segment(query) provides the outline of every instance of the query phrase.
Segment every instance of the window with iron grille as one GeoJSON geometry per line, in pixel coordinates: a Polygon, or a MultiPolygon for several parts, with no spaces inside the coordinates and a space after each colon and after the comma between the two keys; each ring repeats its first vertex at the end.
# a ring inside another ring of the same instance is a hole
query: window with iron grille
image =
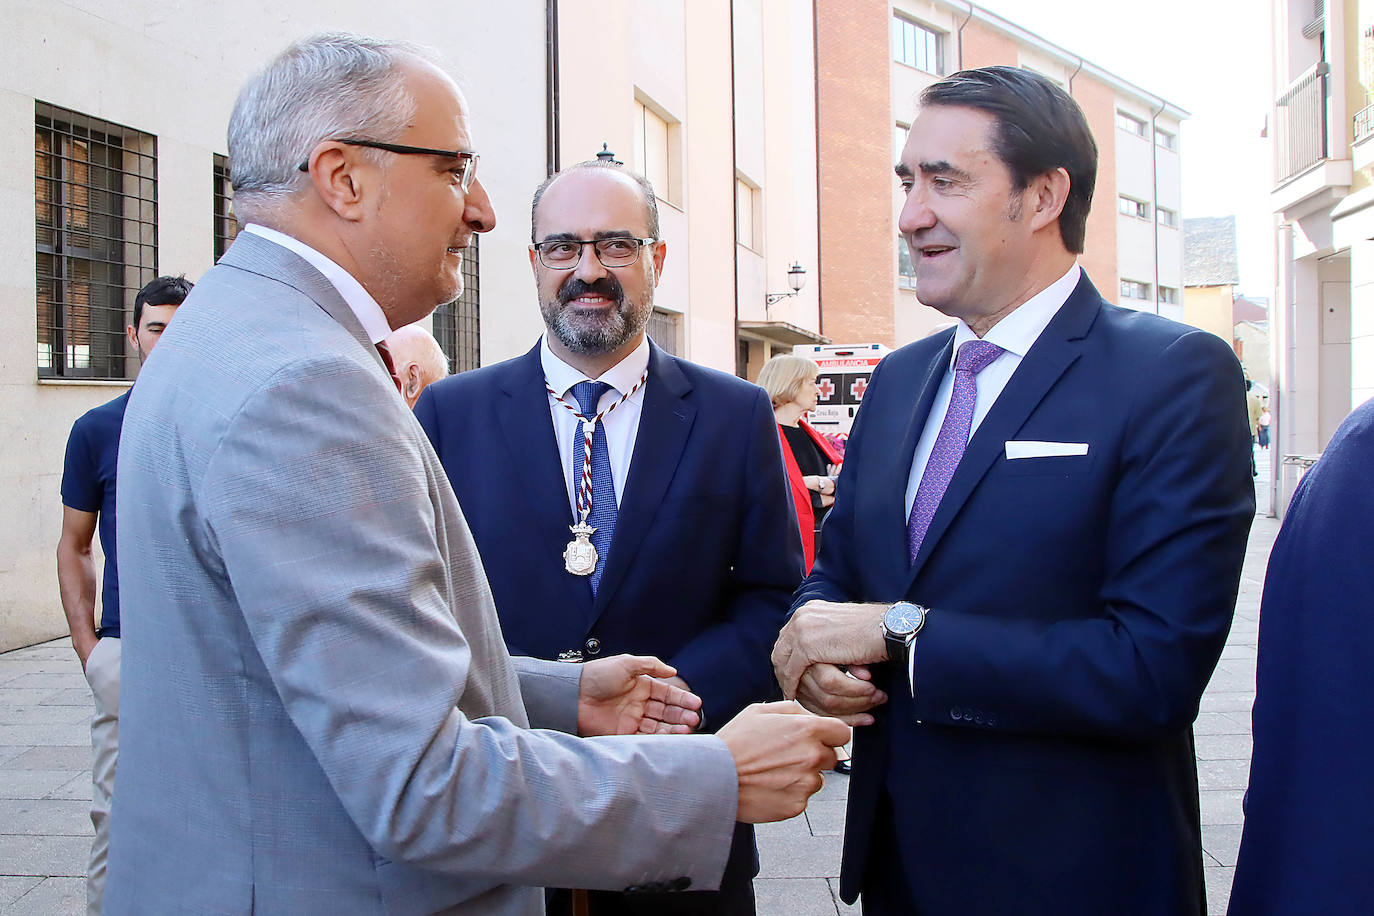
{"type": "Polygon", "coordinates": [[[439,306],[433,314],[433,333],[448,359],[450,372],[455,373],[477,368],[480,364],[480,338],[479,237],[474,235],[468,247],[464,252],[462,265],[463,291],[456,300],[439,306]]]}
{"type": "Polygon", "coordinates": [[[214,258],[216,262],[220,259],[236,236],[238,231],[238,225],[232,209],[233,191],[230,179],[230,167],[228,157],[216,154],[213,158],[214,258]]]}
{"type": "Polygon", "coordinates": [[[137,359],[126,352],[125,328],[138,290],[157,275],[157,218],[156,137],[132,129],[39,102],[35,103],[36,270],[37,288],[37,366],[39,378],[128,379],[136,373],[137,359]]]}
{"type": "Polygon", "coordinates": [[[652,341],[668,354],[675,356],[680,355],[681,345],[680,340],[681,314],[655,308],[651,312],[647,325],[647,332],[652,341]]]}

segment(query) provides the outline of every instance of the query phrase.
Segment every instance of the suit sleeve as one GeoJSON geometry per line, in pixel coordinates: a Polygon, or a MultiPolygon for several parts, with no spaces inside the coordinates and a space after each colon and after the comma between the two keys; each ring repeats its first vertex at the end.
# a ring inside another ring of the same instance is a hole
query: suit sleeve
{"type": "Polygon", "coordinates": [[[801,541],[773,412],[766,395],[760,388],[748,417],[747,448],[740,491],[746,501],[721,620],[692,639],[668,661],[702,700],[711,726],[719,726],[748,704],[772,698],[777,692],[770,659],[771,650],[785,619],[790,596],[804,574],[801,541]]]}
{"type": "Polygon", "coordinates": [[[422,443],[379,374],[325,356],[287,365],[231,419],[199,487],[217,563],[222,563],[252,642],[287,713],[359,830],[380,855],[466,880],[506,884],[614,888],[690,876],[693,887],[715,888],[723,870],[736,811],[736,779],[729,749],[712,735],[581,739],[521,728],[504,718],[469,719],[458,709],[468,689],[487,690],[500,679],[472,669],[474,643],[492,639],[480,614],[461,614],[463,629],[445,598],[447,582],[460,602],[485,600],[485,585],[467,581],[468,570],[449,566],[436,542],[434,508],[422,466],[422,443]]]}
{"type": "MultiPolygon", "coordinates": [[[[1118,461],[1118,480],[1105,516],[1105,564],[1098,604],[1042,614],[1034,622],[1021,615],[934,607],[916,646],[913,696],[915,719],[949,723],[948,712],[956,704],[990,712],[985,725],[964,721],[958,727],[983,727],[1029,733],[1149,740],[1190,725],[1229,631],[1255,502],[1242,378],[1238,363],[1223,341],[1210,334],[1194,331],[1174,340],[1154,362],[1155,371],[1130,411],[1118,461]]],[[[1006,542],[1005,549],[1034,552],[1035,544],[1006,542]]]]}

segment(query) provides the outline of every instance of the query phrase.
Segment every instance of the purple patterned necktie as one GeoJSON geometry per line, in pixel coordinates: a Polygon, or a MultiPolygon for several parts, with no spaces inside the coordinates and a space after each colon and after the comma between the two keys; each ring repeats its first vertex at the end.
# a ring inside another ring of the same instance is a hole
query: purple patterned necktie
{"type": "Polygon", "coordinates": [[[1001,347],[983,340],[970,340],[961,345],[956,359],[953,388],[947,411],[922,476],[911,510],[908,527],[909,559],[914,564],[933,517],[967,446],[977,395],[976,375],[1005,351],[1001,347]]]}

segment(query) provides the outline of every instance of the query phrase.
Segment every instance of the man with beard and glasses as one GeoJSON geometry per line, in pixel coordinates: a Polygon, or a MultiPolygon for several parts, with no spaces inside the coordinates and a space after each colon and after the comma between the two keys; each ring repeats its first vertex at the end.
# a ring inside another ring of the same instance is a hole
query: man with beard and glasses
{"type": "MultiPolygon", "coordinates": [[[[769,400],[762,389],[729,375],[669,356],[644,333],[668,247],[658,236],[656,197],[647,181],[610,163],[593,160],[573,166],[545,181],[534,194],[530,257],[547,334],[524,356],[437,382],[423,392],[415,411],[444,465],[477,543],[511,652],[549,659],[588,660],[623,652],[657,655],[677,669],[676,682],[701,696],[705,730],[725,722],[746,705],[771,695],[769,651],[803,571],[801,547],[769,400]]],[[[750,827],[738,826],[721,891],[672,895],[592,893],[592,913],[752,913],[757,858],[750,827]]],[[[568,912],[570,894],[551,892],[551,913],[568,912]]]]}

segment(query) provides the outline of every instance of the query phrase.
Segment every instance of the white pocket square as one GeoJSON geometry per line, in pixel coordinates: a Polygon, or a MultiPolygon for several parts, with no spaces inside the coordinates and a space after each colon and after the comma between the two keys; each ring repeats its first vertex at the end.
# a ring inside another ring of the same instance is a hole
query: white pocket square
{"type": "Polygon", "coordinates": [[[1090,449],[1088,443],[1057,442],[1028,440],[1007,440],[1005,444],[1005,455],[1008,460],[1030,458],[1074,456],[1086,455],[1090,449]]]}

